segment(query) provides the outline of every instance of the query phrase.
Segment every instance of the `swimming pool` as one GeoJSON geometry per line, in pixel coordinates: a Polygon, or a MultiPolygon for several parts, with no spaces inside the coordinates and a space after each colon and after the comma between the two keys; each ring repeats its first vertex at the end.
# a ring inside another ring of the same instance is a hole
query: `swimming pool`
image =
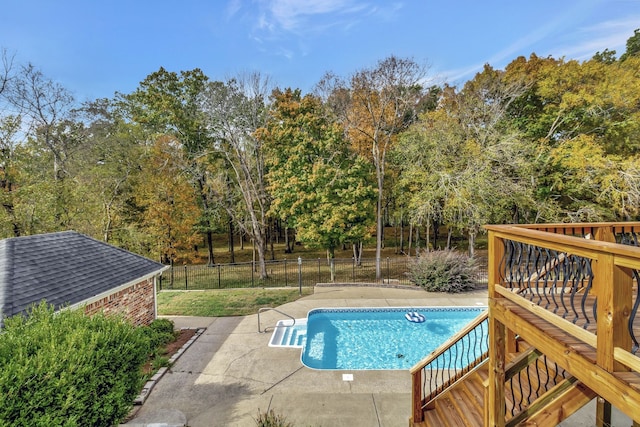
{"type": "Polygon", "coordinates": [[[409,369],[484,311],[487,307],[387,307],[385,308],[325,308],[312,310],[308,313],[306,337],[301,356],[302,363],[311,369],[345,370],[392,370],[409,369]],[[407,313],[414,313],[424,316],[424,322],[411,322],[407,313]]]}

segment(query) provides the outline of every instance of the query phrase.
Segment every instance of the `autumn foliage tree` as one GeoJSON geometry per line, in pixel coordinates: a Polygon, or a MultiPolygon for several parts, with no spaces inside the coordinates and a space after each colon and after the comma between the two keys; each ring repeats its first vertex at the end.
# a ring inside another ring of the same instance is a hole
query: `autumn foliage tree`
{"type": "Polygon", "coordinates": [[[191,189],[191,185],[184,173],[184,166],[181,162],[187,161],[184,157],[181,144],[170,136],[162,136],[155,141],[143,165],[143,173],[144,179],[139,182],[136,193],[136,202],[143,210],[144,227],[148,236],[147,244],[151,247],[155,247],[161,261],[167,263],[175,259],[179,251],[188,249],[197,242],[195,228],[199,212],[196,196],[191,189]]]}
{"type": "Polygon", "coordinates": [[[334,258],[335,249],[350,243],[356,247],[370,236],[373,225],[373,210],[375,198],[375,187],[371,185],[372,170],[369,163],[361,156],[352,151],[339,124],[329,120],[319,98],[309,95],[302,97],[299,90],[274,91],[270,120],[266,128],[261,130],[260,135],[265,142],[269,171],[267,178],[272,198],[271,211],[296,229],[297,238],[306,245],[327,249],[329,258],[334,258]]]}
{"type": "Polygon", "coordinates": [[[425,68],[411,59],[405,59],[391,56],[381,61],[373,68],[356,71],[347,82],[330,74],[326,75],[318,86],[317,91],[322,94],[342,124],[355,150],[370,160],[374,168],[378,194],[376,208],[376,279],[381,277],[380,262],[383,238],[384,186],[388,152],[400,132],[406,129],[417,117],[417,109],[424,94],[422,82],[426,74],[425,68]]]}
{"type": "Polygon", "coordinates": [[[192,186],[201,207],[198,217],[198,229],[203,232],[208,250],[208,264],[214,264],[213,235],[216,225],[214,220],[216,204],[209,189],[207,174],[210,166],[209,157],[213,151],[212,142],[208,135],[200,102],[200,98],[209,79],[199,68],[178,73],[166,71],[162,66],[159,70],[147,76],[136,91],[131,94],[121,97],[123,105],[133,120],[160,134],[171,135],[180,146],[183,152],[182,174],[192,186]]]}

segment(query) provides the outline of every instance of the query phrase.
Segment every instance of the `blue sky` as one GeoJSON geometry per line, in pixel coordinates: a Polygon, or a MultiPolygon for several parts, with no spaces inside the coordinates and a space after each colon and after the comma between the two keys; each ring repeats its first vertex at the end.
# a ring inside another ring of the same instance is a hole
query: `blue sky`
{"type": "Polygon", "coordinates": [[[518,56],[532,54],[583,60],[606,48],[624,52],[626,41],[640,25],[640,0],[315,0],[107,0],[0,0],[0,47],[15,55],[15,61],[22,64],[31,62],[45,74],[73,92],[79,101],[113,96],[115,92],[130,93],[149,74],[162,67],[174,72],[200,68],[213,80],[222,80],[240,73],[259,71],[281,87],[294,87],[308,93],[328,70],[345,77],[360,69],[370,67],[391,54],[411,58],[430,67],[430,77],[458,85],[469,79],[487,63],[500,69],[518,56]]]}

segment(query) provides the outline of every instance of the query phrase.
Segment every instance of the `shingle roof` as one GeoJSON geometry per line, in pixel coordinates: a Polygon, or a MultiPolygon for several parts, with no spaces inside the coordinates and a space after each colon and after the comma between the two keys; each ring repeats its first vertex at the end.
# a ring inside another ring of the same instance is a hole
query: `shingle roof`
{"type": "Polygon", "coordinates": [[[140,278],[160,273],[166,267],[159,263],[73,231],[62,232],[13,238],[0,240],[0,325],[3,318],[23,312],[31,305],[44,299],[58,308],[79,303],[140,278]]]}

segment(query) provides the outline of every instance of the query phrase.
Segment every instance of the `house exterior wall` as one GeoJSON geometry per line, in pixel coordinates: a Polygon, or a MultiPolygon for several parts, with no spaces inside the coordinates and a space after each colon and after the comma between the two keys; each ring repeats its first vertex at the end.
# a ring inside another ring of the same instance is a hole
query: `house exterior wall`
{"type": "Polygon", "coordinates": [[[154,278],[151,277],[142,281],[103,297],[84,306],[85,314],[92,315],[101,312],[108,314],[122,314],[136,326],[149,325],[156,317],[155,293],[154,278]]]}

